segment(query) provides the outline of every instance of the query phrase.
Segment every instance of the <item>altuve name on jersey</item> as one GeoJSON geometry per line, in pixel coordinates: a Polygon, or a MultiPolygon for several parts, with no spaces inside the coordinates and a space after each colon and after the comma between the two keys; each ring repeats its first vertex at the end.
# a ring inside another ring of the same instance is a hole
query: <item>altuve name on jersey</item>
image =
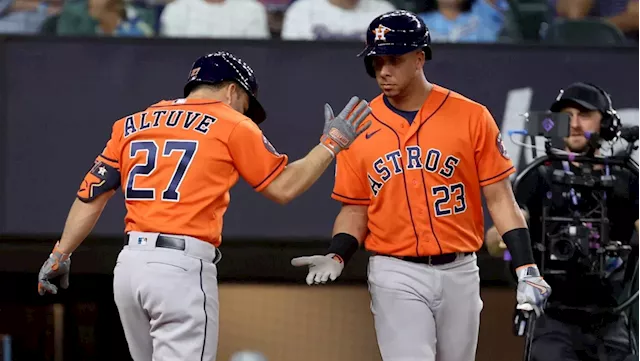
{"type": "Polygon", "coordinates": [[[174,128],[180,125],[183,129],[195,131],[205,135],[209,130],[210,125],[216,122],[216,118],[209,115],[193,111],[175,110],[156,110],[152,112],[147,111],[135,114],[125,118],[124,133],[125,138],[135,133],[154,128],[158,128],[162,125],[168,128],[174,128]]]}

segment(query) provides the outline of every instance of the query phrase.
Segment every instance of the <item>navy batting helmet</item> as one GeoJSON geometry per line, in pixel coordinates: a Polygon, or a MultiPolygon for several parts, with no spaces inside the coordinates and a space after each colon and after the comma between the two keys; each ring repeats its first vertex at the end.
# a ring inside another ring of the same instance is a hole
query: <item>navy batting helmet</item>
{"type": "Polygon", "coordinates": [[[249,96],[249,107],[245,114],[258,125],[266,119],[266,112],[260,103],[257,99],[258,87],[257,80],[251,67],[241,59],[228,52],[221,51],[200,57],[194,63],[189,74],[188,80],[184,88],[184,96],[186,97],[194,87],[200,84],[208,84],[212,85],[224,81],[236,81],[246,91],[249,96]]]}
{"type": "Polygon", "coordinates": [[[371,57],[379,55],[401,55],[417,49],[422,49],[425,53],[426,60],[430,60],[432,56],[430,45],[431,40],[428,28],[421,18],[411,12],[403,10],[395,10],[383,14],[374,19],[370,24],[367,30],[366,37],[366,47],[358,56],[364,56],[364,59],[367,72],[371,77],[375,77],[375,72],[373,68],[371,57]]]}

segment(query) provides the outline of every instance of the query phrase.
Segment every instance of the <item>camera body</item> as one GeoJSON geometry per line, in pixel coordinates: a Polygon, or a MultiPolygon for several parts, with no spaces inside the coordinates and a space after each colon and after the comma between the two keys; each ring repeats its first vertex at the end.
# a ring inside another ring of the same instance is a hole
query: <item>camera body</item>
{"type": "Polygon", "coordinates": [[[624,258],[631,250],[631,246],[609,238],[610,226],[606,201],[614,190],[615,175],[593,175],[586,166],[582,174],[576,175],[566,170],[556,169],[550,174],[551,189],[543,201],[542,223],[542,240],[533,240],[535,249],[540,253],[540,262],[541,274],[565,274],[570,270],[582,275],[606,278],[609,274],[609,267],[619,259],[624,258]],[[559,216],[553,209],[554,202],[568,205],[559,216]],[[583,207],[587,201],[591,201],[588,208],[583,207]]]}
{"type": "Polygon", "coordinates": [[[555,235],[549,238],[548,245],[550,259],[556,261],[568,261],[575,259],[588,258],[592,247],[592,240],[598,236],[593,234],[591,227],[579,224],[564,227],[555,235]]]}

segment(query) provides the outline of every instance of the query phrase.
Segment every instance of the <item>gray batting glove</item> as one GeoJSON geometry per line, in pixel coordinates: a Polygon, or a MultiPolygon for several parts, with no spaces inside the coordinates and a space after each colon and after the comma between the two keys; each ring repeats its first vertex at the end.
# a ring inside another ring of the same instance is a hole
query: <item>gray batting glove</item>
{"type": "Polygon", "coordinates": [[[296,267],[305,266],[309,266],[309,271],[305,282],[309,285],[316,284],[325,284],[328,280],[335,281],[339,276],[344,268],[344,264],[339,257],[332,253],[325,255],[317,255],[305,257],[298,257],[291,260],[291,264],[296,267]]]}
{"type": "Polygon", "coordinates": [[[362,122],[366,119],[371,112],[371,109],[366,101],[354,96],[340,113],[335,117],[333,111],[329,104],[325,104],[325,124],[323,134],[321,138],[321,143],[335,156],[342,150],[348,148],[353,141],[371,125],[371,120],[361,126],[362,122]]]}
{"type": "Polygon", "coordinates": [[[59,242],[58,242],[49,256],[40,269],[38,277],[38,294],[43,295],[47,292],[54,294],[57,294],[58,288],[49,281],[60,276],[60,287],[66,290],[69,286],[69,274],[71,262],[70,254],[65,254],[59,251],[58,248],[59,242]]]}
{"type": "Polygon", "coordinates": [[[516,270],[516,273],[518,277],[517,296],[517,309],[528,311],[535,311],[536,315],[540,316],[543,312],[544,307],[548,298],[551,294],[551,288],[543,278],[541,277],[537,266],[527,266],[516,270]]]}

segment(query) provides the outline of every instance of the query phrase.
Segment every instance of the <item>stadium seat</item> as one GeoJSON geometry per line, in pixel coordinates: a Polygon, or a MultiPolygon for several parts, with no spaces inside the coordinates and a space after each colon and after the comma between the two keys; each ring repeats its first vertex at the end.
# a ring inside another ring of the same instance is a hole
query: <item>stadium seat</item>
{"type": "Polygon", "coordinates": [[[548,23],[552,13],[549,5],[546,0],[507,0],[509,8],[505,15],[505,26],[501,37],[501,41],[516,42],[516,43],[525,42],[538,42],[541,37],[541,31],[548,23]]]}
{"type": "Polygon", "coordinates": [[[56,35],[57,31],[57,23],[60,15],[56,14],[49,17],[43,22],[39,31],[41,35],[56,35]]]}
{"type": "Polygon", "coordinates": [[[577,20],[559,19],[554,20],[549,26],[542,39],[544,43],[550,44],[573,45],[616,45],[625,44],[626,40],[624,35],[618,28],[604,20],[596,18],[577,20]]]}

